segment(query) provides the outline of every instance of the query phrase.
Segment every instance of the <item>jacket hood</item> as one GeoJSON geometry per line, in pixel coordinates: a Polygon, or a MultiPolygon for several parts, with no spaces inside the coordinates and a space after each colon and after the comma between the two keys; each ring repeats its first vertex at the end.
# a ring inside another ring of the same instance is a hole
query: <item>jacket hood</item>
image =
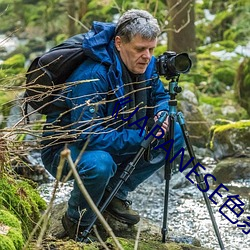
{"type": "Polygon", "coordinates": [[[90,31],[86,33],[83,42],[83,48],[85,51],[86,55],[93,59],[102,63],[110,65],[112,64],[112,60],[111,58],[113,55],[114,42],[113,40],[115,33],[115,24],[111,23],[107,23],[94,21],[92,27],[90,31]]]}

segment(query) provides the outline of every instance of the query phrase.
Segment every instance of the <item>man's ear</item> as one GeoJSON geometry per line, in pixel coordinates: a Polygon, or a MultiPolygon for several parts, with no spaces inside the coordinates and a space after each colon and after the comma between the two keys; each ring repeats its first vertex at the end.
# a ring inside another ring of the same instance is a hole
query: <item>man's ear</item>
{"type": "Polygon", "coordinates": [[[115,39],[115,45],[117,50],[120,51],[121,44],[122,42],[120,36],[116,36],[115,39]]]}

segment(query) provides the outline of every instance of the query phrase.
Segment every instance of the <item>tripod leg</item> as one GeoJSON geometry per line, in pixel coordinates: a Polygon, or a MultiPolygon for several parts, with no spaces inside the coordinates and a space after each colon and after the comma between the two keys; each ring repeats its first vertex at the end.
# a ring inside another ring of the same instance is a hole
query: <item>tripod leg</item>
{"type": "MultiPolygon", "coordinates": [[[[169,190],[169,186],[172,173],[173,166],[174,162],[171,162],[170,164],[170,159],[172,159],[174,154],[173,147],[171,147],[170,154],[168,158],[165,163],[165,174],[164,172],[165,178],[165,188],[164,207],[163,219],[162,234],[162,242],[165,243],[166,241],[166,236],[168,231],[167,224],[168,214],[168,210],[169,190]]],[[[169,132],[167,136],[165,137],[165,141],[171,140],[174,139],[174,116],[170,114],[169,117],[169,132]]]]}
{"type": "MultiPolygon", "coordinates": [[[[181,128],[185,141],[189,154],[190,158],[194,157],[193,158],[193,162],[192,160],[193,168],[198,162],[195,156],[190,140],[188,130],[187,130],[183,114],[180,112],[178,112],[177,115],[178,120],[181,127],[181,128]]],[[[207,208],[208,211],[213,225],[214,230],[218,240],[221,250],[224,250],[225,248],[222,241],[218,227],[213,213],[212,209],[207,193],[203,192],[202,192],[207,208]]],[[[195,175],[196,180],[199,185],[204,188],[205,184],[203,176],[201,172],[200,171],[199,167],[197,167],[196,170],[198,174],[199,175],[195,175]]]]}

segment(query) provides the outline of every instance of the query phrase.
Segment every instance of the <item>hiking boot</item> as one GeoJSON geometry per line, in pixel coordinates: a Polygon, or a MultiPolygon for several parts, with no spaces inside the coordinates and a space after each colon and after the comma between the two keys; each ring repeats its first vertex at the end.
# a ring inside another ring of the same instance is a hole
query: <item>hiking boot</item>
{"type": "Polygon", "coordinates": [[[113,198],[113,199],[107,207],[105,211],[117,220],[121,222],[126,224],[131,225],[137,224],[140,220],[140,217],[138,213],[130,208],[131,204],[132,206],[132,201],[127,200],[123,200],[119,199],[116,197],[113,198]]]}
{"type": "Polygon", "coordinates": [[[86,227],[81,226],[70,218],[68,216],[66,212],[62,218],[62,224],[66,233],[65,237],[66,236],[67,236],[71,239],[76,240],[74,241],[81,242],[90,243],[98,240],[96,237],[91,234],[85,239],[83,236],[83,232],[85,231],[86,227]]]}

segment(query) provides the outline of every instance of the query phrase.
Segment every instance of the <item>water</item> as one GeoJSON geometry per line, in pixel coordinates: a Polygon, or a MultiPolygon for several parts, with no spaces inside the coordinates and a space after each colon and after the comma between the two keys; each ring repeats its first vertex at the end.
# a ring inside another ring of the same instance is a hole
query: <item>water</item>
{"type": "MultiPolygon", "coordinates": [[[[181,173],[174,174],[170,182],[170,187],[168,209],[168,221],[169,235],[182,238],[186,236],[194,237],[200,240],[202,246],[216,250],[220,250],[217,238],[214,232],[213,227],[202,193],[195,185],[191,185],[181,173]]],[[[162,221],[164,209],[165,181],[158,172],[137,188],[136,192],[131,193],[129,197],[133,202],[132,207],[139,211],[140,215],[146,218],[159,227],[159,233],[162,226],[162,221]]],[[[210,203],[226,250],[250,250],[250,234],[246,235],[242,232],[242,228],[238,228],[237,224],[233,225],[218,211],[226,200],[230,193],[220,190],[222,198],[216,198],[217,205],[210,203]]],[[[68,200],[72,186],[72,182],[68,182],[59,188],[56,198],[55,203],[59,203],[68,200]]],[[[49,201],[54,183],[53,182],[41,185],[39,189],[41,194],[47,202],[49,201]]],[[[250,205],[248,200],[240,195],[241,199],[245,204],[244,208],[244,212],[238,219],[242,219],[250,215],[249,209],[250,205]]],[[[230,185],[250,188],[250,180],[233,181],[230,185]]],[[[214,160],[207,158],[206,172],[210,172],[214,165],[214,160]]],[[[226,215],[233,219],[237,219],[235,215],[231,214],[230,210],[221,210],[228,211],[226,215]]],[[[209,195],[214,191],[210,189],[207,193],[209,195]]]]}

